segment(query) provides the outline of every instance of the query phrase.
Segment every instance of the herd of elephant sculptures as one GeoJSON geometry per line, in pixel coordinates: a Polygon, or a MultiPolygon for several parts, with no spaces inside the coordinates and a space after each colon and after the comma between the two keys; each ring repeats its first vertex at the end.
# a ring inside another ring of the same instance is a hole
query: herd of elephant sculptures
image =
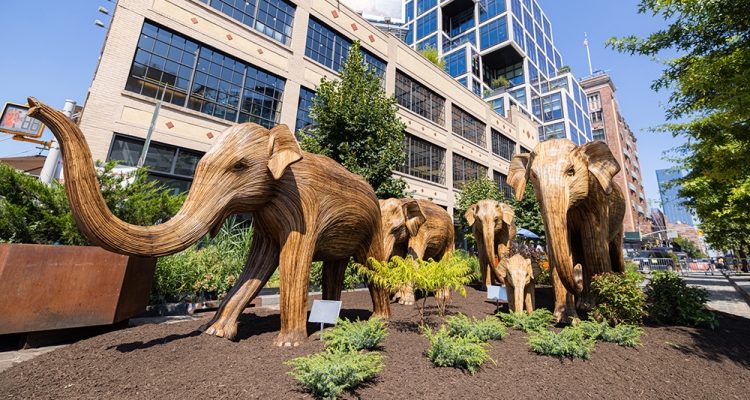
{"type": "MultiPolygon", "coordinates": [[[[66,178],[66,190],[77,225],[94,243],[110,251],[136,257],[162,257],[182,251],[210,232],[214,236],[230,214],[253,213],[255,232],[245,267],[212,320],[201,328],[206,334],[234,339],[240,314],[278,268],[279,272],[281,330],[274,343],[279,346],[295,346],[307,341],[306,320],[310,269],[312,261],[322,261],[322,298],[339,300],[349,258],[366,266],[370,257],[381,261],[395,255],[437,260],[454,249],[454,221],[447,211],[427,200],[403,199],[378,200],[371,186],[361,177],[350,172],[330,158],[302,151],[293,133],[283,124],[269,130],[251,123],[232,126],[223,131],[196,167],[193,183],[182,208],[173,218],[162,224],[146,227],[127,224],[112,215],[101,195],[90,150],[80,129],[60,112],[30,97],[30,115],[48,125],[60,144],[66,178]]],[[[547,241],[555,299],[555,315],[559,321],[576,315],[576,309],[593,305],[589,282],[594,275],[609,271],[623,271],[622,239],[625,202],[619,187],[611,179],[621,169],[605,143],[597,141],[578,146],[566,138],[541,142],[531,153],[514,155],[510,163],[508,181],[519,201],[530,178],[541,209],[547,241]]],[[[510,310],[534,309],[534,281],[530,261],[518,255],[503,258],[516,234],[513,209],[493,200],[483,200],[469,207],[464,215],[477,240],[483,287],[494,282],[507,285],[510,310]],[[502,258],[496,264],[494,254],[502,258]]],[[[391,300],[387,289],[368,284],[375,316],[389,318],[391,300]]],[[[406,288],[399,293],[401,304],[414,303],[414,293],[406,288]]]]}

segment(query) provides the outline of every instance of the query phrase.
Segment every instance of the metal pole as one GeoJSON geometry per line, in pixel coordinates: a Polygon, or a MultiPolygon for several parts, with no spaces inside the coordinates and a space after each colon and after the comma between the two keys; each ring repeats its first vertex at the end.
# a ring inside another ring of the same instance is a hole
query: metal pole
{"type": "Polygon", "coordinates": [[[588,60],[590,75],[593,75],[593,73],[591,61],[590,52],[587,39],[587,34],[585,31],[585,35],[586,47],[585,45],[587,52],[588,60]]]}
{"type": "Polygon", "coordinates": [[[139,168],[143,167],[147,154],[151,139],[152,134],[155,128],[155,125],[157,121],[161,105],[163,101],[166,90],[166,83],[165,83],[161,98],[161,99],[156,103],[151,123],[148,130],[146,138],[137,166],[139,168]]]}
{"type": "MultiPolygon", "coordinates": [[[[45,184],[50,184],[53,178],[58,179],[62,170],[62,166],[58,167],[60,160],[60,148],[54,136],[49,147],[48,153],[40,175],[40,180],[45,184]]],[[[72,100],[66,100],[65,105],[62,112],[66,117],[71,118],[76,102],[72,100]]]]}

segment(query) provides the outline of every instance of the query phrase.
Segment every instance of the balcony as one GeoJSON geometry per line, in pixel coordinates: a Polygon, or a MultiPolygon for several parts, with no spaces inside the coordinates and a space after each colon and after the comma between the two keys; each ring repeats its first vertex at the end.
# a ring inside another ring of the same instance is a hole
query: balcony
{"type": "Polygon", "coordinates": [[[623,148],[623,153],[626,157],[631,158],[630,152],[625,148],[623,148]]]}
{"type": "Polygon", "coordinates": [[[643,214],[644,212],[643,208],[639,205],[638,204],[637,209],[640,214],[643,214]]]}
{"type": "Polygon", "coordinates": [[[640,199],[644,200],[645,198],[643,192],[639,192],[639,195],[640,199]]]}
{"type": "Polygon", "coordinates": [[[635,171],[630,171],[631,176],[636,180],[638,180],[638,177],[635,171]]]}
{"type": "Polygon", "coordinates": [[[637,190],[635,185],[632,183],[628,183],[630,190],[635,193],[639,191],[637,190]]]}

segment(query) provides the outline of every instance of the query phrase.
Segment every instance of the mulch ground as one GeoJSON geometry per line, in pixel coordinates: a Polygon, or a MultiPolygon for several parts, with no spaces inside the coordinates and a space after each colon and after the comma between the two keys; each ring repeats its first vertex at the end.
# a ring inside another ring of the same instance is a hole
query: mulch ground
{"type": "MultiPolygon", "coordinates": [[[[708,328],[666,327],[646,324],[641,348],[628,348],[609,343],[598,342],[590,360],[568,359],[538,355],[528,350],[526,333],[510,328],[509,335],[501,341],[492,341],[490,354],[497,364],[487,363],[473,376],[458,369],[434,367],[425,356],[429,341],[419,333],[417,312],[413,307],[393,304],[388,338],[383,344],[382,354],[386,356],[384,369],[371,381],[343,395],[344,399],[527,398],[656,398],[705,399],[750,398],[750,320],[720,313],[720,327],[715,330],[708,328]]],[[[94,337],[37,357],[0,373],[0,398],[234,398],[303,399],[312,397],[286,373],[292,369],[284,361],[323,350],[315,324],[308,324],[309,342],[297,348],[278,348],[271,345],[280,327],[278,312],[258,309],[241,316],[237,342],[200,334],[197,330],[202,322],[139,326],[94,337]]],[[[467,298],[455,296],[447,311],[482,318],[495,312],[495,304],[486,300],[486,293],[468,287],[467,298]]],[[[342,318],[370,317],[371,304],[368,291],[343,293],[342,318]]],[[[552,307],[551,288],[537,288],[539,307],[552,307]]],[[[434,307],[434,299],[428,299],[428,322],[435,327],[441,322],[434,307]]]]}

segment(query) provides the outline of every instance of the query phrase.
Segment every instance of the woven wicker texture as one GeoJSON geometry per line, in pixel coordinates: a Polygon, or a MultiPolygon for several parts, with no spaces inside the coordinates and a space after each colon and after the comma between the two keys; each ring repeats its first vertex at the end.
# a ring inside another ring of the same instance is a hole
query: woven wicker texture
{"type": "Polygon", "coordinates": [[[530,259],[526,258],[519,254],[504,258],[498,264],[498,273],[504,281],[507,289],[507,293],[509,310],[515,312],[520,312],[525,309],[530,316],[535,307],[535,280],[530,259]]]}
{"type": "Polygon", "coordinates": [[[482,289],[485,290],[487,285],[496,284],[505,284],[502,278],[496,272],[496,257],[500,260],[509,252],[512,240],[516,237],[516,228],[513,220],[515,213],[509,205],[492,200],[482,200],[477,203],[469,206],[464,215],[472,231],[478,247],[482,284],[482,289]]]}

